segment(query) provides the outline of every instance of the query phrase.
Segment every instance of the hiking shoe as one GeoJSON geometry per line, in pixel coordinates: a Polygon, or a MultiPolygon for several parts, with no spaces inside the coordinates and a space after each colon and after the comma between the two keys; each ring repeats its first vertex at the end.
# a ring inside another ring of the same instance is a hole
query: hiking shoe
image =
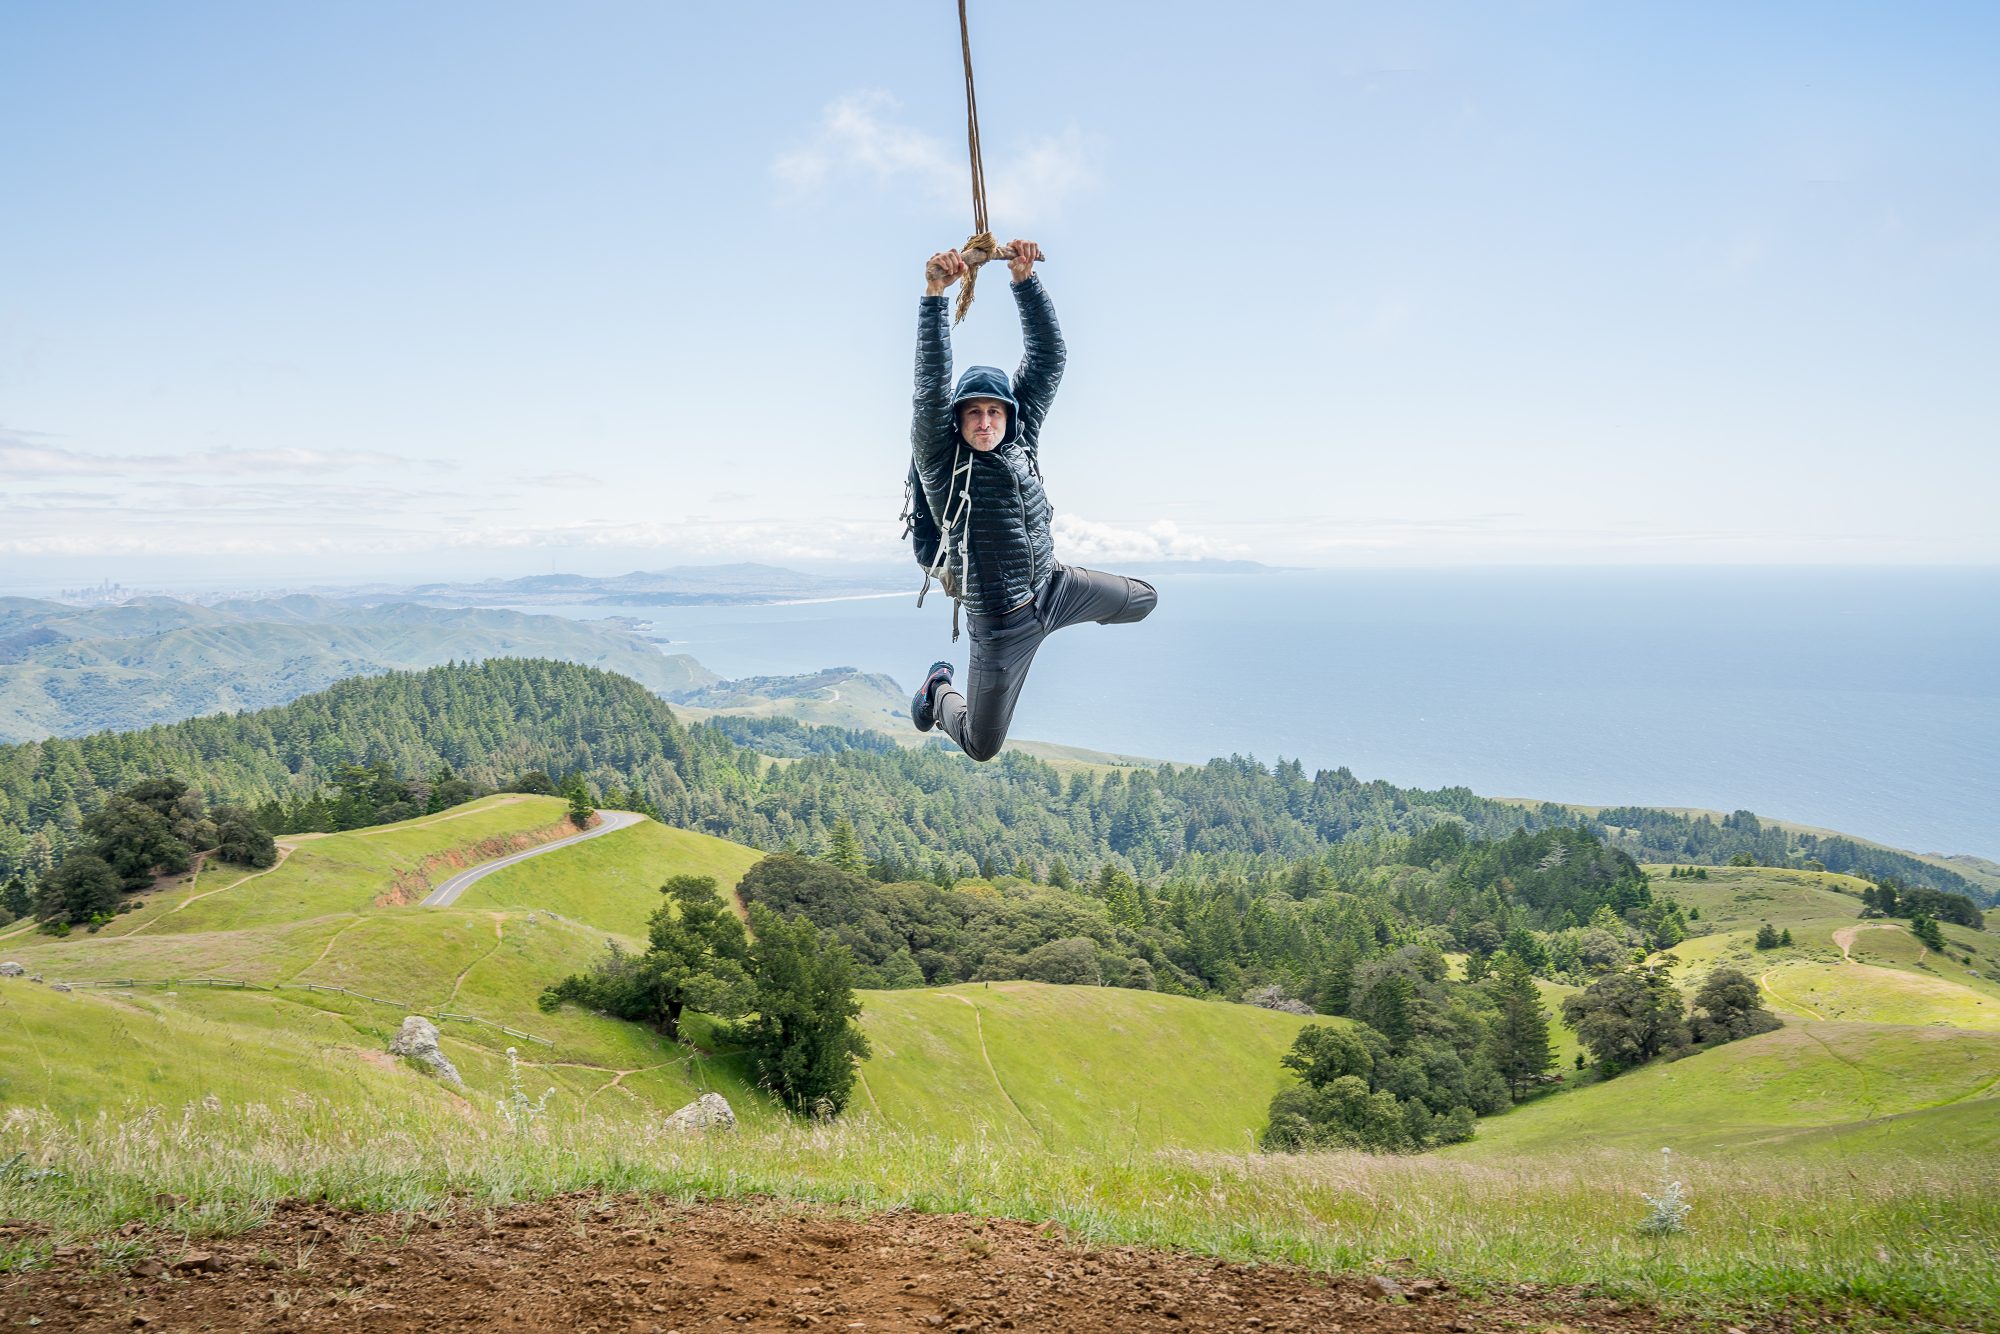
{"type": "Polygon", "coordinates": [[[951,683],[953,672],[953,665],[945,660],[934,662],[924,682],[914,694],[911,701],[910,714],[913,722],[919,732],[926,732],[932,729],[935,723],[934,704],[934,692],[939,685],[951,683]]]}

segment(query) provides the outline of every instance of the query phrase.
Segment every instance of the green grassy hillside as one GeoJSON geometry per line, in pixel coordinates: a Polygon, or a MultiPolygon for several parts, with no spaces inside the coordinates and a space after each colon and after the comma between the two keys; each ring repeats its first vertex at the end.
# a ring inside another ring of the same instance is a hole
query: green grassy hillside
{"type": "Polygon", "coordinates": [[[1303,1024],[1312,1021],[1268,1010],[1119,989],[1003,982],[936,989],[864,993],[863,1024],[875,1048],[856,1099],[870,1115],[897,1129],[956,1137],[973,1135],[1023,1140],[1053,1149],[1186,1147],[1241,1150],[1250,1147],[1284,1073],[1278,1063],[1303,1024]]]}
{"type": "MultiPolygon", "coordinates": [[[[777,1115],[743,1083],[736,1060],[669,1045],[648,1030],[569,1009],[545,1016],[534,1004],[543,986],[599,957],[607,930],[622,932],[658,903],[657,885],[673,873],[715,874],[728,885],[758,854],[705,836],[643,823],[521,864],[477,883],[466,899],[498,882],[486,900],[429,910],[414,902],[432,883],[538,836],[567,831],[560,799],[503,795],[412,822],[337,835],[288,837],[284,862],[264,874],[219,869],[159,891],[102,931],[57,940],[28,931],[4,940],[0,952],[50,980],[78,984],[133,979],[137,988],[82,987],[67,994],[24,981],[0,983],[0,1100],[85,1113],[130,1099],[172,1106],[214,1095],[277,1101],[301,1092],[367,1107],[399,1096],[422,1105],[460,1097],[383,1054],[407,1013],[466,1015],[440,1023],[445,1050],[482,1106],[505,1090],[507,1046],[519,1047],[531,1093],[555,1086],[555,1103],[651,1115],[719,1087],[753,1123],[777,1115]],[[537,869],[567,910],[562,917],[508,900],[522,895],[537,869]],[[171,979],[228,979],[249,984],[243,991],[167,982],[171,979]],[[546,1041],[510,1036],[499,1025],[546,1041]]],[[[697,1018],[689,1035],[701,1043],[713,1028],[697,1018]]]]}
{"type": "MultiPolygon", "coordinates": [[[[122,915],[96,935],[80,935],[49,945],[26,922],[12,932],[11,939],[36,942],[47,958],[64,958],[77,952],[94,959],[110,940],[126,940],[134,958],[151,957],[135,943],[142,937],[205,935],[270,927],[292,928],[317,919],[370,912],[403,898],[412,903],[437,880],[497,855],[501,840],[549,838],[576,831],[567,826],[566,802],[552,797],[502,795],[479,800],[437,815],[338,835],[295,835],[279,839],[282,861],[270,870],[252,873],[222,862],[142,896],[138,910],[122,915]]],[[[235,956],[224,941],[194,943],[186,952],[196,958],[213,945],[235,956]]]]}
{"type": "Polygon", "coordinates": [[[1481,1123],[1477,1140],[1449,1152],[1470,1156],[1516,1156],[1591,1148],[1654,1149],[1665,1147],[1703,1157],[1722,1151],[1767,1150],[1799,1143],[1830,1150],[1861,1145],[1941,1158],[1968,1149],[2000,1149],[2000,1035],[1946,1028],[1795,1022],[1781,1030],[1645,1068],[1559,1096],[1539,1099],[1481,1123]],[[1940,1138],[1933,1130],[1946,1124],[1973,1139],[1940,1138]]]}
{"type": "Polygon", "coordinates": [[[1768,1004],[1778,1012],[1803,1019],[1908,1025],[1943,1024],[2000,1032],[2000,985],[1992,976],[2000,962],[2000,942],[1990,935],[1945,923],[1942,928],[1952,948],[1942,955],[1924,948],[1900,921],[1860,919],[1859,881],[1847,876],[1768,868],[1711,868],[1708,880],[1669,880],[1664,890],[1701,915],[1691,926],[1701,932],[1666,953],[1681,969],[1677,979],[1690,990],[1716,966],[1736,967],[1758,979],[1768,1004]],[[1793,934],[1792,946],[1760,951],[1753,946],[1756,928],[1764,922],[1793,934]]]}
{"type": "Polygon", "coordinates": [[[1707,879],[1668,879],[1666,865],[1649,865],[1656,891],[1678,900],[1684,908],[1699,909],[1700,919],[1689,924],[1692,930],[1704,932],[1737,930],[1767,921],[1777,928],[1832,918],[1854,919],[1861,910],[1859,895],[1869,882],[1849,875],[1765,867],[1707,867],[1707,879]]]}
{"type": "Polygon", "coordinates": [[[401,826],[292,841],[284,864],[258,877],[222,872],[164,889],[96,936],[13,935],[0,952],[50,979],[238,977],[244,990],[188,985],[57,989],[0,979],[0,1106],[0,1162],[16,1153],[65,1173],[62,1193],[0,1173],[0,1216],[45,1219],[56,1231],[0,1262],[35,1264],[35,1251],[163,1215],[159,1191],[195,1197],[204,1229],[244,1225],[264,1202],[303,1195],[373,1209],[487,1203],[585,1189],[769,1195],[868,1206],[963,1210],[1057,1221],[1077,1235],[1372,1271],[1390,1254],[1461,1284],[1584,1284],[1691,1308],[1790,1301],[1967,1323],[2000,1293],[1990,1238],[2000,1222],[2000,1033],[1983,1027],[1988,937],[1954,933],[1951,957],[1926,952],[1900,925],[1866,923],[1825,883],[1750,872],[1696,885],[1711,933],[1684,944],[1685,974],[1738,957],[1795,1002],[1835,978],[1872,1015],[1931,988],[1944,1023],[1809,1023],[1542,1097],[1481,1124],[1475,1142],[1419,1158],[1246,1153],[1282,1075],[1279,1056],[1308,1018],[1142,992],[1015,983],[862,994],[874,1050],[843,1125],[801,1127],[774,1111],[700,1017],[689,1020],[690,1047],[568,1007],[546,1016],[534,1004],[544,984],[597,958],[607,934],[636,936],[666,876],[689,871],[731,882],[758,854],[714,839],[643,823],[488,876],[450,910],[413,906],[415,892],[493,848],[557,824],[561,802],[498,798],[401,826]],[[1696,1200],[1690,1234],[1664,1241],[1635,1234],[1665,1145],[1696,1200]],[[386,1055],[387,1039],[411,1011],[435,1013],[463,1092],[386,1055]],[[747,1123],[742,1135],[692,1138],[664,1131],[660,1114],[713,1087],[747,1123]],[[494,1108],[509,1086],[507,1047],[519,1048],[526,1095],[555,1090],[534,1133],[513,1134],[494,1108]],[[1797,947],[1750,957],[1749,934],[1761,920],[1791,924],[1797,947]]]}
{"type": "Polygon", "coordinates": [[[671,866],[675,874],[711,875],[726,894],[762,854],[741,845],[649,821],[630,830],[581,843],[556,854],[531,859],[476,881],[457,901],[460,908],[498,907],[555,912],[563,917],[642,943],[648,919],[660,904],[661,868],[671,866]]]}
{"type": "MultiPolygon", "coordinates": [[[[773,1114],[760,1096],[746,1093],[732,1059],[668,1048],[652,1033],[574,1010],[542,1015],[534,1000],[547,983],[596,959],[608,934],[637,943],[666,876],[694,872],[731,886],[760,854],[727,842],[649,822],[527,861],[477,882],[451,910],[413,907],[423,892],[460,868],[566,829],[561,800],[500,795],[433,817],[348,834],[286,838],[284,862],[257,875],[221,867],[160,891],[96,935],[13,934],[3,949],[35,972],[72,982],[225,978],[252,984],[246,991],[156,986],[63,995],[11,985],[0,998],[34,997],[7,1010],[0,1048],[19,1058],[7,1096],[83,1111],[107,1098],[191,1099],[283,1083],[304,1052],[317,1053],[314,1088],[343,1071],[364,1101],[402,1085],[438,1097],[436,1086],[386,1067],[380,1051],[406,1012],[472,1016],[443,1022],[447,1045],[477,1097],[500,1091],[506,1046],[514,1044],[565,1100],[649,1110],[677,1105],[707,1085],[736,1089],[752,1119],[773,1114]],[[66,1042],[49,1044],[46,1024],[60,1014],[66,1042]],[[502,1024],[554,1044],[507,1037],[502,1024]]],[[[1872,1142],[1893,1141],[1914,1114],[1968,1092],[1953,1069],[1995,1056],[1988,1034],[2000,1033],[2000,988],[1980,974],[1988,941],[1954,927],[1952,954],[1928,952],[1898,923],[1859,921],[1846,877],[1744,867],[1670,885],[1707,931],[1674,950],[1685,986],[1724,962],[1753,972],[1777,1011],[1818,1022],[1582,1090],[1543,1098],[1481,1129],[1496,1150],[1580,1137],[1618,1143],[1680,1132],[1660,1107],[1690,1108],[1688,1129],[1729,1145],[1818,1128],[1824,1137],[1868,1126],[1872,1142]],[[1750,934],[1764,920],[1793,930],[1794,948],[1755,952],[1750,934]],[[1801,1100],[1805,1085],[1832,1091],[1801,1100]]],[[[863,1024],[874,1044],[853,1109],[896,1130],[1023,1141],[1047,1148],[1245,1148],[1259,1128],[1300,1019],[1254,1008],[1119,990],[1003,984],[864,994],[863,1024]]],[[[1567,1028],[1553,1026],[1560,1070],[1570,1070],[1577,1047],[1567,1028]]],[[[1543,999],[1553,1013],[1568,989],[1545,983],[1543,999]]]]}
{"type": "MultiPolygon", "coordinates": [[[[288,837],[281,865],[256,876],[221,868],[159,891],[98,934],[16,936],[6,948],[33,972],[74,982],[224,978],[252,984],[246,991],[180,986],[56,993],[21,982],[0,990],[0,1002],[28,996],[0,1022],[0,1053],[22,1055],[5,1095],[78,1112],[122,1098],[178,1102],[288,1087],[285,1071],[309,1063],[314,1095],[331,1096],[354,1078],[360,1101],[405,1087],[419,1100],[452,1096],[379,1054],[406,1012],[467,1014],[553,1041],[553,1050],[471,1022],[444,1020],[444,1043],[477,1097],[498,1095],[506,1045],[519,1045],[536,1082],[554,1083],[562,1101],[628,1101],[634,1111],[677,1106],[709,1083],[732,1089],[753,1119],[771,1114],[763,1099],[742,1088],[733,1063],[666,1048],[653,1033],[565,1008],[549,1016],[534,1005],[543,986],[597,958],[608,933],[637,941],[668,874],[709,874],[730,887],[760,854],[737,845],[649,822],[520,863],[475,883],[450,910],[414,907],[423,890],[521,837],[563,832],[563,803],[552,798],[493,797],[443,815],[344,835],[288,837]],[[52,1025],[66,1035],[53,1049],[44,1039],[52,1025]]],[[[1261,1009],[1120,990],[1011,984],[865,994],[863,1024],[876,1046],[854,1108],[893,1128],[958,1138],[979,1134],[1052,1146],[1246,1148],[1260,1126],[1300,1019],[1261,1009]]]]}

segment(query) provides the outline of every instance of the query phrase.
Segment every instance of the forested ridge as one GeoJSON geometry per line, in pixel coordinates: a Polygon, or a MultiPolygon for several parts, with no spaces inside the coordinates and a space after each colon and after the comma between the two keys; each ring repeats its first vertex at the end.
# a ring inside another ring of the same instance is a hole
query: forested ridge
{"type": "Polygon", "coordinates": [[[221,710],[274,707],[353,676],[381,670],[421,670],[450,661],[506,656],[563,659],[623,673],[660,692],[700,687],[714,678],[690,658],[660,654],[651,643],[614,625],[493,608],[420,606],[401,603],[362,605],[297,594],[203,605],[162,597],[136,598],[116,606],[83,607],[23,598],[0,598],[0,742],[53,736],[75,737],[100,729],[145,727],[221,710]]]}
{"type": "Polygon", "coordinates": [[[539,659],[493,659],[347,680],[279,707],[140,729],[0,747],[0,878],[42,875],[111,793],[148,777],[180,776],[214,801],[252,805],[321,792],[345,764],[381,765],[414,778],[446,766],[469,781],[501,787],[525,771],[580,775],[596,793],[642,792],[666,821],[770,849],[822,850],[843,819],[877,867],[935,878],[1027,868],[1045,876],[1058,861],[1080,876],[1111,862],[1146,881],[1189,866],[1239,873],[1322,854],[1343,844],[1417,835],[1446,823],[1477,839],[1581,825],[1601,841],[1640,860],[1719,863],[1746,854],[1765,864],[1819,864],[1991,900],[1963,876],[1903,854],[1844,839],[1791,835],[1742,811],[1719,822],[1644,810],[1605,811],[1587,820],[1556,804],[1525,807],[1482,798],[1463,788],[1420,790],[1358,779],[1344,768],[1307,775],[1298,762],[1231,757],[1196,766],[1067,773],[1016,753],[976,766],[943,745],[907,750],[872,734],[739,719],[690,728],[639,683],[598,669],[539,659]],[[758,751],[765,748],[798,758],[772,766],[758,751]]]}

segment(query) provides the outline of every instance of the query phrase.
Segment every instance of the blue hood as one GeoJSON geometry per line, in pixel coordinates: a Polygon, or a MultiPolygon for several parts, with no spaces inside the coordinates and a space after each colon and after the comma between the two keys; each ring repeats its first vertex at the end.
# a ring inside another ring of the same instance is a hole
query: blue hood
{"type": "Polygon", "coordinates": [[[1000,445],[1012,444],[1019,436],[1020,429],[1018,405],[1008,373],[996,367],[976,365],[966,369],[958,379],[951,405],[953,432],[957,432],[958,408],[967,400],[978,398],[996,399],[1004,403],[1007,411],[1007,426],[1000,445]]]}

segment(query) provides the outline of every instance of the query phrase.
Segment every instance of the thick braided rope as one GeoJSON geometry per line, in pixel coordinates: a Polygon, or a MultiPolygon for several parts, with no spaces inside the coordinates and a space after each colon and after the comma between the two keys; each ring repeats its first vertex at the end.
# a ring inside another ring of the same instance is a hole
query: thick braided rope
{"type": "MultiPolygon", "coordinates": [[[[974,232],[964,248],[971,252],[982,252],[987,259],[998,248],[989,228],[969,34],[966,0],[958,0],[958,5],[968,118],[968,143],[971,172],[974,232]]],[[[978,269],[985,259],[973,263],[961,281],[953,323],[962,322],[972,304],[978,269]]]]}

